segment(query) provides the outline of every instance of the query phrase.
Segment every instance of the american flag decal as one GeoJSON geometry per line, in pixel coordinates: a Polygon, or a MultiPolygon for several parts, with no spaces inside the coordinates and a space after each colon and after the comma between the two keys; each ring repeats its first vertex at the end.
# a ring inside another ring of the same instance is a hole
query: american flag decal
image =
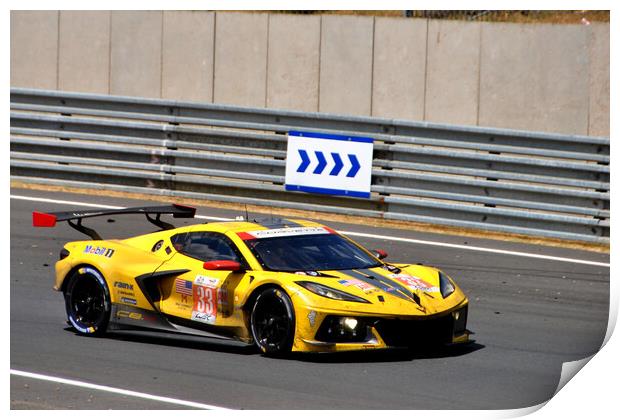
{"type": "Polygon", "coordinates": [[[177,278],[176,280],[175,278],[175,291],[180,294],[183,295],[192,296],[192,282],[177,278]]]}

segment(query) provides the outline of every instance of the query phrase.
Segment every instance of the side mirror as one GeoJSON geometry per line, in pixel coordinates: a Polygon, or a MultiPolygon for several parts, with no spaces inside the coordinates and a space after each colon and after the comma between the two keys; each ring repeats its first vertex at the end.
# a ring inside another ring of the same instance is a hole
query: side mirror
{"type": "Polygon", "coordinates": [[[388,255],[386,251],[381,249],[377,249],[372,251],[373,255],[377,258],[381,260],[385,259],[388,255]]]}
{"type": "Polygon", "coordinates": [[[241,267],[240,263],[230,260],[216,260],[204,262],[203,267],[204,269],[209,270],[232,271],[240,271],[241,267]]]}

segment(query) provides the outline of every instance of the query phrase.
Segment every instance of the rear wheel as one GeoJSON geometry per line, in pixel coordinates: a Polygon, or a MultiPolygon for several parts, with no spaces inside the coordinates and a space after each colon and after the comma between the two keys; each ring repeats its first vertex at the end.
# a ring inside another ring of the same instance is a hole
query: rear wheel
{"type": "Polygon", "coordinates": [[[280,289],[276,288],[270,288],[261,292],[258,296],[253,306],[250,322],[252,334],[255,342],[262,352],[271,356],[279,356],[290,352],[293,343],[295,330],[295,321],[293,305],[290,299],[286,293],[280,289]]]}
{"type": "Polygon", "coordinates": [[[101,335],[105,332],[110,318],[111,304],[109,291],[106,282],[100,272],[90,267],[82,267],[73,274],[68,280],[67,286],[64,293],[66,310],[69,322],[79,333],[90,335],[101,335]]]}

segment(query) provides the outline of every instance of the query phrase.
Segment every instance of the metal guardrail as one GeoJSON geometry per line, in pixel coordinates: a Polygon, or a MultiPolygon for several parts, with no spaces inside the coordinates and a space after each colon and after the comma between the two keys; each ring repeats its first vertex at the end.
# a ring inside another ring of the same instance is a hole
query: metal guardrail
{"type": "Polygon", "coordinates": [[[604,138],[449,125],[391,119],[251,108],[164,100],[11,88],[11,174],[13,179],[32,182],[148,193],[338,213],[591,242],[609,243],[609,139],[604,138]],[[311,130],[327,133],[370,136],[375,139],[371,194],[368,200],[284,191],[284,178],[287,132],[291,130],[311,130]]]}

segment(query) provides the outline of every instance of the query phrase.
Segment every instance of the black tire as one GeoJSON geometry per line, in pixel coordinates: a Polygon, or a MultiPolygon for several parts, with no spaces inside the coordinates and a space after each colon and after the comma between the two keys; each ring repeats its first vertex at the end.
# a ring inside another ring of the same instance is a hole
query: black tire
{"type": "Polygon", "coordinates": [[[256,344],[263,353],[270,356],[281,356],[289,353],[292,347],[295,333],[295,318],[293,305],[288,295],[282,290],[278,288],[270,288],[261,292],[255,300],[252,310],[250,320],[252,336],[256,344]]]}
{"type": "Polygon", "coordinates": [[[111,307],[111,303],[109,290],[105,280],[101,273],[92,267],[82,267],[72,274],[68,281],[64,294],[66,311],[69,322],[80,334],[100,336],[105,333],[110,317],[111,307]]]}

